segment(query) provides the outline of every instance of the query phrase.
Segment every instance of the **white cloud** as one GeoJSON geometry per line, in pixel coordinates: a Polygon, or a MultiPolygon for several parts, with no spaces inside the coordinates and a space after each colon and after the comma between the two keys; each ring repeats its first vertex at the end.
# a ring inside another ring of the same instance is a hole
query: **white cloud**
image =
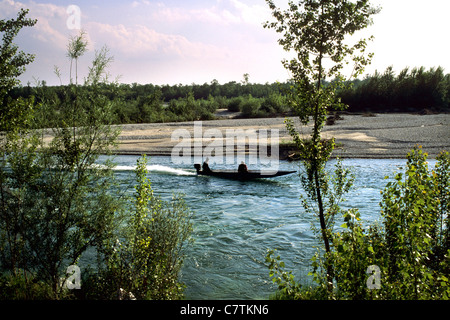
{"type": "Polygon", "coordinates": [[[30,37],[37,40],[49,48],[65,49],[69,32],[66,26],[66,21],[68,17],[66,11],[66,7],[59,6],[52,4],[40,4],[32,2],[27,3],[27,4],[16,1],[8,0],[3,0],[0,4],[1,10],[10,18],[16,17],[21,8],[29,9],[29,13],[26,18],[37,19],[36,25],[30,30],[21,31],[28,33],[30,37]]]}
{"type": "MultiPolygon", "coordinates": [[[[128,82],[176,83],[209,82],[213,79],[217,79],[221,82],[241,79],[243,73],[249,72],[253,81],[284,80],[273,74],[273,69],[283,70],[278,57],[270,56],[274,50],[265,50],[264,43],[268,43],[260,22],[263,10],[260,5],[249,5],[237,0],[226,0],[215,2],[205,7],[194,7],[188,6],[170,7],[166,4],[139,0],[124,5],[94,8],[95,3],[88,7],[82,7],[81,27],[86,31],[89,44],[89,51],[80,62],[80,75],[89,63],[95,49],[107,45],[115,59],[110,71],[113,76],[122,75],[121,81],[128,82]],[[253,36],[255,30],[257,35],[253,36]]],[[[27,73],[20,78],[25,83],[35,77],[53,84],[60,83],[53,73],[53,65],[61,66],[64,78],[68,73],[68,62],[66,51],[69,36],[75,34],[77,30],[69,30],[66,24],[68,17],[66,5],[44,4],[23,0],[24,3],[11,0],[0,0],[1,16],[15,17],[21,7],[30,8],[29,18],[38,18],[38,24],[32,28],[26,28],[19,34],[18,43],[21,50],[36,54],[36,61],[27,67],[27,73]]],[[[278,48],[274,40],[273,48],[278,48]]]]}
{"type": "Polygon", "coordinates": [[[162,3],[150,3],[147,1],[135,1],[130,5],[136,9],[140,4],[147,3],[147,10],[144,11],[144,15],[151,14],[149,19],[167,24],[192,22],[201,23],[210,23],[218,25],[226,25],[249,24],[261,26],[263,22],[270,17],[270,11],[266,6],[260,5],[249,5],[237,0],[224,0],[226,1],[211,2],[213,5],[201,8],[188,8],[180,6],[171,6],[169,7],[162,3]]]}
{"type": "Polygon", "coordinates": [[[106,44],[117,52],[129,57],[137,56],[141,57],[159,55],[174,59],[179,58],[193,58],[198,59],[219,58],[224,56],[223,50],[214,46],[198,42],[192,42],[182,35],[160,33],[154,30],[142,25],[131,26],[103,24],[101,23],[93,22],[86,25],[91,38],[97,43],[101,42],[106,44]]]}
{"type": "Polygon", "coordinates": [[[238,0],[230,0],[232,5],[238,12],[238,17],[239,15],[241,20],[245,23],[254,25],[261,26],[264,21],[270,19],[271,13],[267,6],[257,5],[248,5],[238,0]]]}

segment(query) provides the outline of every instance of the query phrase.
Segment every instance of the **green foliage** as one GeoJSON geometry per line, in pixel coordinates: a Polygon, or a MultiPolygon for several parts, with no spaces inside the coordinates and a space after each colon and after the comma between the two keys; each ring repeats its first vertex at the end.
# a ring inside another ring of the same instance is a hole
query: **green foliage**
{"type": "MultiPolygon", "coordinates": [[[[194,119],[213,120],[215,111],[221,107],[233,112],[241,112],[244,103],[249,102],[245,113],[241,113],[240,117],[272,117],[292,114],[291,107],[288,98],[296,90],[302,89],[291,82],[268,84],[242,84],[234,82],[221,85],[215,82],[210,84],[194,85],[157,86],[149,84],[142,85],[112,84],[101,83],[99,91],[112,103],[113,116],[110,120],[115,124],[169,122],[174,121],[190,121],[194,119]],[[189,102],[189,109],[186,106],[189,95],[193,96],[194,102],[189,102]],[[247,99],[251,95],[252,99],[247,99]],[[172,105],[172,109],[167,108],[172,105]]],[[[345,104],[350,112],[432,112],[447,111],[449,106],[450,88],[449,75],[443,73],[442,68],[433,68],[427,71],[422,67],[413,69],[409,72],[406,68],[397,77],[393,73],[392,68],[388,68],[384,74],[376,73],[361,80],[357,79],[343,84],[338,84],[335,79],[330,81],[322,80],[324,90],[336,90],[333,103],[330,103],[329,111],[341,110],[345,104]]],[[[56,127],[62,113],[61,103],[67,90],[64,86],[46,86],[43,80],[38,86],[16,87],[9,91],[8,98],[14,101],[19,98],[25,104],[20,110],[28,107],[37,109],[38,121],[27,121],[28,124],[33,124],[38,127],[56,127]]],[[[78,92],[90,94],[91,88],[87,86],[78,86],[78,92]]],[[[299,100],[292,105],[300,106],[302,101],[299,100]]]]}
{"type": "Polygon", "coordinates": [[[13,99],[8,95],[11,90],[20,83],[17,79],[25,70],[25,66],[31,63],[34,59],[34,55],[22,52],[18,52],[18,46],[13,43],[14,39],[23,27],[30,27],[35,25],[37,20],[27,19],[28,10],[21,9],[18,14],[17,19],[4,20],[0,20],[0,32],[3,34],[2,39],[2,43],[0,47],[0,131],[6,131],[15,130],[26,127],[30,125],[33,101],[32,99],[13,99]]]}
{"type": "Polygon", "coordinates": [[[272,282],[277,285],[278,289],[277,295],[278,299],[288,300],[292,300],[301,299],[301,284],[300,284],[294,280],[294,276],[291,271],[284,271],[285,265],[278,254],[275,258],[274,255],[276,254],[276,250],[268,250],[265,261],[268,265],[269,271],[270,269],[269,275],[272,279],[272,282]]]}
{"type": "MultiPolygon", "coordinates": [[[[34,292],[34,287],[39,283],[49,290],[48,297],[54,299],[64,298],[66,294],[59,282],[64,279],[67,266],[76,264],[83,254],[90,248],[100,248],[116,227],[116,220],[121,205],[119,196],[113,192],[114,178],[111,161],[104,162],[102,166],[98,166],[97,161],[100,154],[110,154],[118,134],[117,130],[104,125],[110,117],[110,103],[98,92],[98,84],[109,60],[102,51],[96,54],[88,79],[92,92],[88,97],[78,90],[78,86],[70,85],[62,97],[62,111],[59,126],[54,129],[54,137],[49,143],[45,142],[41,131],[15,131],[8,134],[1,151],[2,160],[0,170],[0,270],[11,279],[6,285],[15,285],[16,298],[28,291],[34,292]],[[19,287],[14,284],[17,280],[19,287]]],[[[45,111],[46,105],[43,99],[42,107],[45,111]]],[[[31,294],[30,298],[39,297],[31,294]]]]}
{"type": "Polygon", "coordinates": [[[53,297],[51,288],[46,283],[36,279],[33,275],[24,271],[15,275],[6,275],[0,274],[0,300],[41,300],[50,299],[53,297]]]}
{"type": "Polygon", "coordinates": [[[107,247],[113,249],[105,252],[106,262],[105,268],[99,272],[99,276],[89,280],[101,285],[85,293],[91,298],[116,299],[121,290],[130,293],[137,299],[162,299],[166,300],[179,299],[183,297],[184,286],[178,279],[185,252],[185,247],[191,240],[192,224],[190,220],[192,215],[181,197],[174,197],[171,202],[166,202],[155,196],[148,179],[146,167],[147,161],[145,156],[139,159],[135,170],[137,183],[135,190],[135,199],[132,214],[125,222],[118,240],[107,247]]]}
{"type": "Polygon", "coordinates": [[[257,117],[259,110],[261,106],[261,102],[257,99],[254,98],[250,95],[244,99],[243,100],[241,104],[240,109],[241,110],[244,117],[257,117]]]}
{"type": "Polygon", "coordinates": [[[228,99],[227,106],[228,111],[233,112],[240,112],[243,99],[242,97],[233,97],[235,98],[228,99]]]}
{"type": "MultiPolygon", "coordinates": [[[[67,49],[67,56],[70,60],[70,82],[72,85],[72,64],[74,59],[76,64],[75,68],[76,78],[75,84],[78,84],[78,58],[82,56],[87,50],[87,46],[88,44],[86,40],[84,39],[85,37],[85,33],[86,32],[82,31],[76,36],[72,37],[70,41],[69,42],[67,49]]],[[[94,69],[95,67],[96,62],[94,60],[94,69]]]]}
{"type": "MultiPolygon", "coordinates": [[[[140,159],[136,171],[137,181],[135,202],[130,216],[124,217],[125,199],[115,184],[112,159],[100,162],[99,155],[112,155],[119,131],[111,125],[116,106],[109,97],[120,89],[116,84],[108,83],[107,69],[112,60],[106,46],[96,53],[83,87],[77,84],[78,60],[86,51],[87,43],[83,32],[69,41],[67,56],[71,59],[69,84],[52,93],[41,81],[35,92],[39,108],[33,110],[25,100],[13,101],[9,96],[3,99],[13,85],[17,83],[15,79],[33,58],[22,53],[16,55],[17,48],[10,43],[22,26],[33,25],[35,21],[25,20],[26,11],[21,10],[17,20],[0,21],[1,31],[5,32],[2,56],[2,108],[21,107],[12,113],[2,116],[1,129],[11,130],[2,138],[0,153],[0,299],[24,299],[123,298],[123,293],[118,294],[119,289],[132,292],[140,299],[181,299],[184,286],[178,280],[185,247],[192,231],[191,214],[181,197],[176,197],[170,202],[165,202],[155,196],[146,175],[146,158],[140,159]],[[90,269],[83,270],[83,290],[70,291],[65,288],[66,270],[69,265],[76,265],[87,251],[97,255],[97,273],[90,269]],[[25,130],[45,127],[50,124],[54,135],[50,142],[44,140],[45,130],[25,130]],[[72,83],[72,64],[75,60],[75,84],[72,83]],[[19,126],[13,129],[10,124],[19,126]]],[[[138,105],[144,119],[152,116],[152,107],[162,109],[160,93],[156,92],[138,105]]],[[[216,107],[214,98],[199,107],[212,112],[216,107]]],[[[186,98],[186,107],[199,104],[191,95],[186,98]]],[[[62,82],[59,68],[55,67],[55,72],[62,82]]]]}
{"type": "Polygon", "coordinates": [[[328,293],[332,294],[333,280],[333,272],[332,265],[328,260],[331,252],[330,239],[330,229],[326,222],[329,217],[324,194],[328,189],[325,171],[325,166],[334,148],[334,138],[330,141],[321,139],[321,131],[325,123],[327,115],[330,110],[341,109],[345,107],[336,94],[337,89],[344,86],[344,78],[341,72],[344,65],[352,61],[354,65],[354,76],[360,74],[371,60],[372,54],[365,55],[367,40],[363,38],[351,46],[346,43],[346,38],[354,33],[367,27],[371,22],[371,16],[379,11],[370,6],[367,0],[352,2],[344,0],[308,0],[300,1],[296,4],[290,0],[288,9],[283,11],[276,7],[272,0],[266,0],[274,18],[275,22],[266,22],[264,27],[274,29],[283,36],[278,41],[285,51],[293,51],[295,57],[290,60],[283,60],[283,65],[292,74],[291,87],[288,93],[288,101],[301,122],[306,125],[312,118],[313,128],[310,140],[302,138],[293,124],[292,120],[286,120],[287,129],[293,138],[301,154],[301,159],[305,169],[305,175],[303,181],[308,197],[317,204],[317,214],[320,224],[320,229],[325,250],[328,293]],[[329,57],[333,63],[327,68],[325,66],[325,61],[329,57]],[[334,78],[333,82],[326,85],[323,81],[327,78],[334,78]]]}
{"type": "Polygon", "coordinates": [[[365,110],[387,112],[391,111],[404,112],[418,111],[421,112],[425,109],[439,111],[448,111],[450,106],[449,94],[450,92],[450,75],[444,73],[443,67],[431,68],[427,71],[424,67],[410,69],[405,67],[398,75],[394,74],[393,67],[388,67],[383,74],[377,72],[361,81],[356,81],[354,85],[338,92],[344,102],[349,105],[349,111],[367,111],[365,110]]]}
{"type": "Polygon", "coordinates": [[[261,105],[260,110],[265,114],[273,115],[274,114],[280,115],[281,114],[285,114],[290,111],[289,110],[287,101],[286,97],[280,94],[272,93],[271,92],[261,103],[261,105]]]}
{"type": "Polygon", "coordinates": [[[443,153],[439,156],[435,171],[430,172],[426,159],[428,155],[419,148],[415,148],[408,155],[408,160],[405,175],[401,174],[396,175],[393,182],[389,182],[382,193],[383,197],[381,206],[384,219],[385,237],[385,247],[384,266],[386,270],[387,294],[393,298],[422,299],[433,299],[445,297],[449,298],[450,294],[447,277],[448,273],[448,259],[450,251],[448,244],[449,191],[450,183],[448,178],[449,172],[449,153],[443,153]]]}
{"type": "MultiPolygon", "coordinates": [[[[286,84],[248,84],[244,85],[234,82],[221,85],[216,82],[210,84],[196,85],[155,86],[150,84],[142,85],[135,84],[131,85],[110,83],[98,83],[98,91],[109,101],[113,109],[113,115],[110,120],[115,124],[140,123],[171,122],[215,119],[215,110],[224,108],[236,112],[240,112],[242,104],[251,95],[251,102],[257,106],[241,117],[267,117],[275,115],[287,114],[289,109],[281,90],[286,84]]],[[[22,98],[27,99],[34,99],[34,104],[39,111],[35,116],[39,117],[39,121],[34,123],[37,128],[51,128],[57,126],[61,123],[61,117],[64,113],[62,105],[68,90],[66,86],[62,85],[62,80],[60,86],[48,86],[42,80],[37,86],[16,87],[7,94],[12,99],[22,98]]],[[[85,84],[76,88],[78,94],[88,95],[92,94],[92,87],[85,84]]],[[[77,41],[85,41],[83,33],[77,37],[77,41]]],[[[54,72],[61,79],[60,69],[56,67],[54,72]]]]}
{"type": "Polygon", "coordinates": [[[210,97],[206,100],[196,100],[193,93],[189,92],[185,98],[176,100],[171,100],[167,109],[168,113],[168,118],[174,121],[183,121],[206,120],[210,120],[214,118],[213,114],[216,110],[217,106],[215,102],[214,98],[210,97]]]}
{"type": "MultiPolygon", "coordinates": [[[[340,210],[342,223],[339,228],[329,228],[329,236],[331,244],[330,251],[324,254],[318,252],[311,260],[312,270],[309,274],[316,283],[316,287],[304,288],[291,277],[291,273],[283,270],[284,266],[279,257],[273,259],[271,251],[265,261],[269,263],[270,275],[278,286],[279,291],[276,298],[301,299],[403,299],[413,300],[422,299],[450,299],[449,276],[450,257],[449,234],[450,156],[448,152],[442,152],[438,157],[434,170],[428,169],[427,156],[418,146],[408,154],[405,173],[398,173],[386,186],[382,193],[381,212],[383,220],[368,227],[364,227],[357,209],[340,210]],[[380,271],[380,288],[371,288],[367,286],[369,266],[377,266],[380,271]],[[329,278],[327,272],[330,264],[333,272],[334,291],[330,293],[328,287],[329,278]]],[[[337,186],[344,185],[338,182],[337,186]]]]}
{"type": "Polygon", "coordinates": [[[350,209],[343,214],[344,223],[340,226],[342,231],[334,232],[332,235],[333,250],[330,254],[330,261],[333,265],[334,275],[337,289],[334,294],[336,299],[373,299],[372,292],[366,285],[367,277],[366,273],[368,266],[376,265],[374,245],[370,235],[368,235],[362,224],[359,213],[357,209],[350,209]]]}
{"type": "Polygon", "coordinates": [[[227,109],[232,112],[241,112],[241,116],[245,118],[266,117],[277,115],[281,115],[285,114],[289,112],[289,110],[285,96],[278,92],[272,92],[267,96],[260,98],[255,97],[250,94],[244,97],[241,96],[227,99],[227,109]]]}

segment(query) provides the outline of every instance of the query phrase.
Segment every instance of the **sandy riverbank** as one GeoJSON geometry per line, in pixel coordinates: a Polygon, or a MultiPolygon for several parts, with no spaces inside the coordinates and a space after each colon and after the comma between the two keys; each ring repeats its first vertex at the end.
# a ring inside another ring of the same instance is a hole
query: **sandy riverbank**
{"type": "MultiPolygon", "coordinates": [[[[336,121],[334,125],[326,125],[323,131],[323,138],[335,137],[338,147],[332,155],[349,158],[405,158],[409,150],[419,143],[432,159],[442,150],[450,151],[450,114],[417,115],[407,114],[377,114],[370,117],[362,115],[343,115],[343,120],[336,121]]],[[[183,123],[133,124],[123,125],[119,141],[118,154],[171,155],[172,149],[180,142],[172,139],[172,133],[178,129],[185,129],[185,133],[189,132],[190,137],[194,138],[194,122],[184,122],[183,123]]],[[[203,134],[210,129],[218,129],[225,138],[227,130],[239,129],[248,130],[279,129],[279,140],[281,144],[292,140],[285,128],[284,118],[264,118],[262,119],[226,119],[201,122],[203,134]]],[[[301,126],[297,123],[299,132],[307,136],[310,132],[311,126],[301,126]]],[[[203,140],[203,148],[212,142],[203,140]]]]}

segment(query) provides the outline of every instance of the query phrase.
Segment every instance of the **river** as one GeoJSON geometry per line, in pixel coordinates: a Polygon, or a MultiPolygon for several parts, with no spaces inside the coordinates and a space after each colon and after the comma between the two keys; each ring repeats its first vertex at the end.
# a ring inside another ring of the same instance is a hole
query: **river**
{"type": "MultiPolygon", "coordinates": [[[[293,174],[271,179],[243,182],[196,175],[192,165],[174,165],[169,157],[150,157],[148,167],[150,180],[155,193],[168,200],[174,193],[183,194],[187,204],[194,214],[193,218],[194,230],[193,235],[195,242],[189,247],[180,278],[186,285],[185,295],[187,299],[267,299],[275,292],[265,260],[267,249],[277,249],[288,270],[292,270],[297,279],[304,283],[310,283],[311,279],[305,275],[310,269],[310,259],[314,253],[319,242],[312,231],[311,224],[318,224],[316,218],[305,213],[299,197],[303,193],[298,174],[293,174]]],[[[354,187],[346,196],[348,200],[341,205],[347,208],[359,208],[363,222],[368,224],[380,219],[380,192],[386,184],[385,176],[392,177],[394,172],[404,171],[406,160],[396,159],[344,159],[343,163],[345,167],[351,167],[356,177],[354,187]]],[[[134,170],[138,156],[117,156],[116,175],[126,183],[134,183],[134,170]]],[[[280,170],[300,170],[299,163],[280,161],[280,170]]],[[[224,165],[213,165],[211,169],[231,167],[224,165]]],[[[326,167],[333,169],[334,159],[326,167]]]]}

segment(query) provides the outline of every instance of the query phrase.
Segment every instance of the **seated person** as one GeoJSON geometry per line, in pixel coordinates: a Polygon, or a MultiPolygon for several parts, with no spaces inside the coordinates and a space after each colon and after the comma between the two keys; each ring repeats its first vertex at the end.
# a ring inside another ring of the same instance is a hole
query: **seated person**
{"type": "Polygon", "coordinates": [[[242,161],[238,168],[238,172],[240,173],[244,173],[248,172],[248,169],[245,163],[242,161]]]}
{"type": "Polygon", "coordinates": [[[211,172],[211,169],[209,168],[208,161],[209,159],[207,158],[203,164],[202,167],[203,172],[211,172]]]}

